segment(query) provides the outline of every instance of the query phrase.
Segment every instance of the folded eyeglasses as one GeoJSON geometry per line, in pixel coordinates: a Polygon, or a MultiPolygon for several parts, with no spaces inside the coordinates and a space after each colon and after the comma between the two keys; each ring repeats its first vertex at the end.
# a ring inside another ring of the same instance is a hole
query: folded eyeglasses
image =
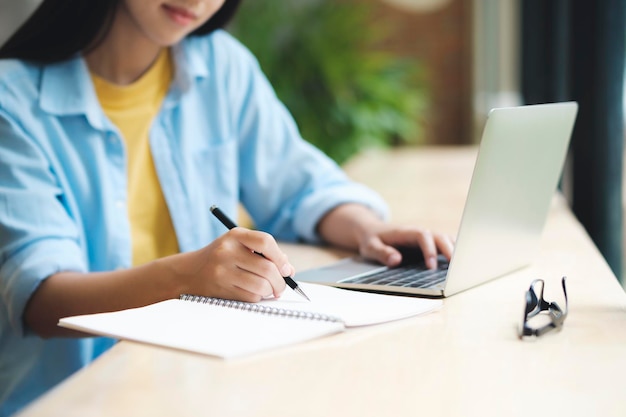
{"type": "Polygon", "coordinates": [[[543,297],[544,289],[544,281],[541,279],[537,279],[532,282],[529,289],[526,293],[524,316],[520,326],[518,335],[520,339],[526,336],[534,336],[538,337],[554,329],[561,329],[568,313],[568,303],[566,287],[566,276],[561,279],[565,302],[565,310],[562,310],[560,306],[555,302],[551,302],[545,301],[543,297]],[[538,320],[532,318],[543,316],[550,320],[546,324],[540,325],[534,324],[538,320]]]}

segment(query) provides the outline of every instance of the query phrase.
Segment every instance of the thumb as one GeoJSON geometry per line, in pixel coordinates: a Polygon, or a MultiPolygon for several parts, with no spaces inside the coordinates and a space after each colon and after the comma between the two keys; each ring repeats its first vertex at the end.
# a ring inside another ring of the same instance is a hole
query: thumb
{"type": "Polygon", "coordinates": [[[385,244],[378,236],[372,236],[359,246],[359,251],[360,255],[366,258],[377,261],[389,267],[398,265],[401,261],[402,257],[399,251],[393,247],[385,244]]]}

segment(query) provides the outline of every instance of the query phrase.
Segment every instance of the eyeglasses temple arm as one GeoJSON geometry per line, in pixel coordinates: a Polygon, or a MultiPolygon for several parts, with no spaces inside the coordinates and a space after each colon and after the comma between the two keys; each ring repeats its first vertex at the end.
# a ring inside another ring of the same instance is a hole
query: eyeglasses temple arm
{"type": "Polygon", "coordinates": [[[566,310],[565,312],[567,313],[569,309],[568,306],[568,299],[566,287],[566,276],[563,276],[562,279],[562,286],[564,294],[566,306],[566,310]]]}

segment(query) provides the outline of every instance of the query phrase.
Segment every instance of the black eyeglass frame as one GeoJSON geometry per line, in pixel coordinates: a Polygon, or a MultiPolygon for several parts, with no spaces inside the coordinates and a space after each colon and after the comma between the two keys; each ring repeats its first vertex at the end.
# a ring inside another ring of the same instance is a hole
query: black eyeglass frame
{"type": "Polygon", "coordinates": [[[529,289],[526,293],[526,300],[524,313],[522,323],[520,327],[518,335],[520,339],[526,336],[534,336],[539,337],[551,330],[556,329],[561,329],[568,313],[568,300],[566,286],[566,277],[564,276],[561,281],[565,300],[565,310],[562,310],[560,306],[555,302],[546,302],[543,296],[545,283],[542,279],[536,279],[530,285],[529,289]],[[528,325],[527,321],[545,311],[548,312],[551,322],[543,326],[535,328],[528,325]],[[539,292],[535,287],[541,286],[539,292]]]}

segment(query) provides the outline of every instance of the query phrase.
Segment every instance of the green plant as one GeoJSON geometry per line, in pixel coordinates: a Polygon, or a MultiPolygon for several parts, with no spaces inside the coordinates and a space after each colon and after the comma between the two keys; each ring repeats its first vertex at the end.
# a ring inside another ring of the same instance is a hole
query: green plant
{"type": "Polygon", "coordinates": [[[389,34],[389,27],[374,21],[371,6],[359,1],[314,0],[282,1],[278,0],[250,0],[242,3],[239,13],[229,30],[255,54],[278,95],[293,115],[303,136],[341,164],[355,153],[367,147],[420,141],[422,126],[421,115],[425,107],[426,95],[420,77],[420,67],[414,59],[403,59],[379,48],[389,34]]]}

